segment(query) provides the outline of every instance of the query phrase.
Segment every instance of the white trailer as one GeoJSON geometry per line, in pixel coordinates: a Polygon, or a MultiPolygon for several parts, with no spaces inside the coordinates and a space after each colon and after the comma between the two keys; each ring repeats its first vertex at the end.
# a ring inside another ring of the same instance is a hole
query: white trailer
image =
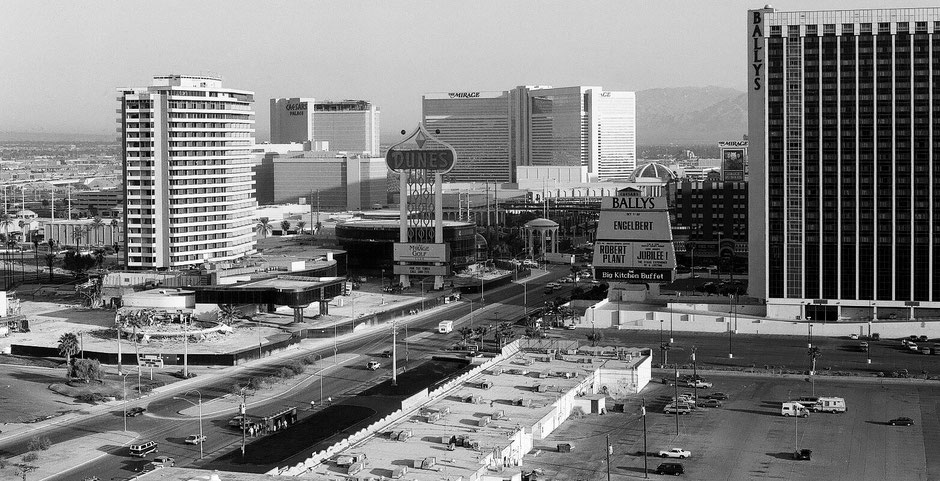
{"type": "Polygon", "coordinates": [[[440,322],[438,327],[439,333],[445,333],[443,334],[449,333],[453,331],[453,326],[454,322],[451,320],[447,320],[449,321],[442,321],[440,322]]]}
{"type": "Polygon", "coordinates": [[[791,402],[782,402],[781,413],[784,416],[795,416],[806,417],[809,415],[809,411],[806,407],[799,403],[790,401],[791,402]]]}
{"type": "Polygon", "coordinates": [[[820,412],[841,413],[845,412],[847,410],[844,398],[836,397],[820,397],[816,404],[816,411],[820,412]]]}

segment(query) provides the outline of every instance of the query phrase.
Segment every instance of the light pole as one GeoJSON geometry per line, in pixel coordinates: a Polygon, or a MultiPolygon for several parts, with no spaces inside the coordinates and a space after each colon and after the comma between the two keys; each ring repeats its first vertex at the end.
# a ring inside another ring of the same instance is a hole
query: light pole
{"type": "Polygon", "coordinates": [[[245,458],[246,442],[247,412],[247,402],[246,387],[242,387],[240,391],[243,398],[243,402],[240,407],[242,430],[243,437],[242,441],[241,452],[242,458],[245,458]]]}
{"type": "Polygon", "coordinates": [[[127,432],[127,405],[126,382],[126,378],[127,374],[119,371],[119,374],[122,378],[123,403],[124,419],[124,431],[127,432]]]}
{"type": "Polygon", "coordinates": [[[670,346],[674,341],[673,320],[673,310],[671,304],[669,304],[670,318],[670,336],[669,340],[670,346]]]}
{"type": "MultiPolygon", "coordinates": [[[[203,433],[202,414],[201,403],[201,392],[197,390],[193,389],[183,393],[184,395],[194,391],[198,396],[198,401],[199,429],[199,437],[198,442],[200,450],[200,459],[203,459],[204,455],[203,450],[203,444],[204,440],[203,433]]],[[[174,396],[173,399],[183,400],[191,404],[193,404],[192,402],[184,397],[178,397],[174,396]]]]}
{"type": "Polygon", "coordinates": [[[698,381],[696,365],[696,354],[697,348],[693,345],[691,349],[691,358],[693,365],[693,380],[694,402],[698,403],[697,402],[698,398],[697,397],[697,387],[698,381]]]}
{"type": "Polygon", "coordinates": [[[644,477],[648,480],[648,457],[647,434],[646,414],[645,401],[645,397],[641,401],[641,412],[643,420],[643,428],[644,450],[643,456],[644,458],[644,477]]]}
{"type": "Polygon", "coordinates": [[[385,289],[384,278],[384,269],[381,269],[381,292],[382,290],[381,299],[381,305],[385,305],[384,298],[385,289]]]}
{"type": "Polygon", "coordinates": [[[472,327],[473,321],[473,304],[472,299],[467,298],[470,305],[470,328],[472,331],[473,325],[472,327]]]}
{"type": "Polygon", "coordinates": [[[729,342],[729,350],[728,357],[729,359],[733,359],[733,352],[732,348],[733,338],[733,332],[731,323],[729,322],[728,326],[729,342]]]}
{"type": "Polygon", "coordinates": [[[866,346],[867,364],[871,364],[870,348],[871,334],[872,320],[871,322],[871,318],[868,323],[868,335],[867,337],[869,344],[866,344],[866,346]]]}
{"type": "Polygon", "coordinates": [[[337,325],[338,324],[334,323],[334,344],[333,348],[334,354],[334,364],[338,363],[337,357],[338,357],[337,333],[337,325]]]}
{"type": "Polygon", "coordinates": [[[678,382],[679,378],[678,371],[678,364],[674,364],[675,374],[674,379],[675,395],[675,399],[674,404],[676,409],[675,409],[676,435],[679,436],[679,409],[678,382]]]}
{"type": "Polygon", "coordinates": [[[808,338],[807,340],[808,348],[812,348],[813,347],[812,342],[812,324],[810,321],[808,324],[808,338]]]}

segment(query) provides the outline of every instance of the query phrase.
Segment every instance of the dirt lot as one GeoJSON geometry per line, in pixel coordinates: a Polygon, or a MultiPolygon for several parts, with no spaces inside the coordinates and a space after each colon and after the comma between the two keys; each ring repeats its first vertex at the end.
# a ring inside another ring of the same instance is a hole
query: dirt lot
{"type": "MultiPolygon", "coordinates": [[[[647,438],[649,451],[679,447],[692,451],[692,458],[683,460],[686,479],[731,480],[769,479],[805,480],[938,479],[940,473],[940,427],[937,416],[940,383],[910,380],[881,382],[877,380],[853,381],[825,379],[815,383],[815,394],[844,397],[849,410],[842,414],[815,413],[804,419],[780,416],[780,402],[786,399],[811,394],[814,387],[803,379],[733,376],[708,376],[719,390],[732,396],[721,408],[704,409],[679,417],[679,432],[677,436],[675,416],[662,413],[664,404],[673,396],[674,388],[652,383],[641,394],[647,404],[647,438]],[[794,461],[791,454],[797,446],[813,450],[811,461],[794,461]],[[915,425],[910,427],[887,426],[887,420],[904,415],[915,420],[915,425]]],[[[593,415],[567,422],[549,438],[535,442],[542,454],[526,457],[526,469],[541,469],[549,480],[607,479],[604,449],[605,435],[609,434],[614,453],[611,457],[611,479],[643,478],[643,427],[639,398],[627,404],[625,413],[609,413],[603,416],[593,415]],[[571,453],[554,453],[557,443],[570,443],[575,446],[571,453]]],[[[649,457],[649,468],[653,470],[664,460],[649,457]]],[[[650,472],[650,479],[661,478],[650,472]]]]}

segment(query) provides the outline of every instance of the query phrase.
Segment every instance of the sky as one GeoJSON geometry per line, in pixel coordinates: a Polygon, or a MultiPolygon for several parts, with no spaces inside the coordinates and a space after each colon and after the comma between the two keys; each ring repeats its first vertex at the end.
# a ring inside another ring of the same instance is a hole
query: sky
{"type": "MultiPolygon", "coordinates": [[[[148,86],[154,74],[221,74],[224,87],[255,91],[258,142],[269,140],[268,99],[275,97],[312,97],[319,100],[368,99],[380,108],[383,140],[393,139],[401,129],[411,131],[420,120],[421,95],[430,92],[505,90],[520,85],[599,85],[608,90],[639,90],[668,87],[717,86],[746,89],[746,9],[762,7],[765,3],[727,0],[497,0],[459,1],[444,0],[204,1],[89,1],[0,0],[0,131],[116,135],[117,88],[148,86]]],[[[909,7],[924,6],[891,0],[801,1],[772,2],[778,10],[909,7]]]]}

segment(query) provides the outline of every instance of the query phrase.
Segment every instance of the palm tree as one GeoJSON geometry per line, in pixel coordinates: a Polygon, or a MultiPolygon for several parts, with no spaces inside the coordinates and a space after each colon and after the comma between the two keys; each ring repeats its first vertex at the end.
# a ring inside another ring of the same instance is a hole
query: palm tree
{"type": "Polygon", "coordinates": [[[95,216],[92,220],[91,224],[89,226],[89,230],[94,232],[94,243],[97,244],[98,240],[98,230],[105,224],[100,216],[95,216]]]}
{"type": "Polygon", "coordinates": [[[267,217],[261,217],[258,223],[255,227],[255,232],[263,238],[265,238],[273,231],[273,227],[270,224],[270,219],[267,217]]]}
{"type": "Polygon", "coordinates": [[[53,272],[54,264],[57,259],[57,255],[53,252],[51,252],[45,255],[45,260],[47,265],[49,269],[49,281],[52,282],[53,280],[53,272]]]}
{"type": "Polygon", "coordinates": [[[473,328],[466,327],[462,327],[457,331],[461,338],[461,345],[466,346],[469,340],[473,338],[474,334],[473,328]]]}
{"type": "Polygon", "coordinates": [[[301,220],[296,223],[301,235],[302,234],[304,233],[304,228],[306,225],[306,221],[302,220],[301,220]]]}
{"type": "Polygon", "coordinates": [[[321,229],[322,229],[322,223],[318,221],[318,222],[315,223],[314,228],[314,233],[315,235],[319,234],[321,229]]]}
{"type": "Polygon", "coordinates": [[[219,304],[218,319],[219,322],[226,325],[230,325],[234,323],[235,319],[239,317],[240,315],[239,311],[231,304],[224,304],[220,305],[219,304]]]}
{"type": "Polygon", "coordinates": [[[139,363],[139,349],[137,332],[138,328],[143,327],[145,315],[144,310],[139,310],[123,317],[123,323],[125,326],[132,327],[133,331],[133,338],[135,346],[135,355],[139,363]]]}
{"type": "Polygon", "coordinates": [[[67,378],[71,378],[73,369],[72,362],[72,357],[79,352],[79,344],[77,336],[73,333],[65,333],[60,337],[58,347],[59,353],[65,357],[67,361],[67,378]]]}
{"type": "MultiPolygon", "coordinates": [[[[604,339],[603,332],[595,331],[587,335],[587,339],[591,342],[592,347],[596,347],[599,342],[604,339]]],[[[668,349],[668,346],[665,348],[668,349]]]]}
{"type": "Polygon", "coordinates": [[[0,214],[0,228],[3,228],[5,236],[5,240],[9,240],[9,228],[15,225],[13,220],[13,216],[7,213],[2,213],[4,214],[0,214]]]}
{"type": "Polygon", "coordinates": [[[817,359],[821,356],[821,349],[817,346],[813,346],[808,349],[808,354],[811,359],[811,374],[816,372],[816,363],[817,359]]]}
{"type": "Polygon", "coordinates": [[[282,231],[282,235],[286,235],[290,229],[291,225],[290,221],[289,221],[285,219],[281,221],[280,226],[282,231]]]}
{"type": "Polygon", "coordinates": [[[81,244],[81,241],[84,235],[84,230],[79,226],[74,226],[71,236],[76,243],[76,248],[79,248],[81,244]]]}

